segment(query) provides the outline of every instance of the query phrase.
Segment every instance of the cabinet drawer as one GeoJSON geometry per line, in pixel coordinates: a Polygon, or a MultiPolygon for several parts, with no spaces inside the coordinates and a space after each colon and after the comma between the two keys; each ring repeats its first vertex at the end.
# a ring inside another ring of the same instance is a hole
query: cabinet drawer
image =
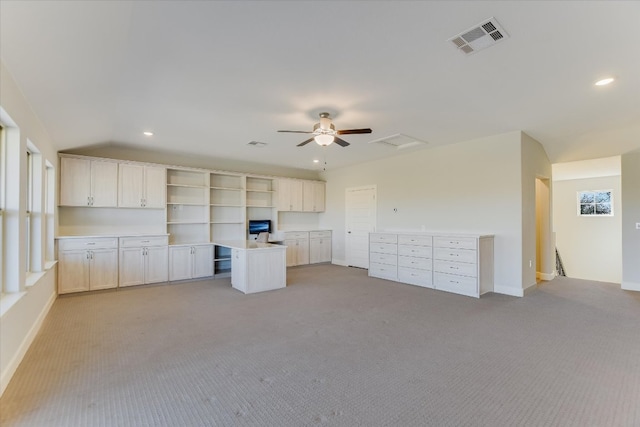
{"type": "Polygon", "coordinates": [[[310,231],[309,233],[309,237],[312,238],[331,238],[331,231],[310,231]]]}
{"type": "Polygon", "coordinates": [[[370,262],[375,263],[391,265],[395,266],[396,264],[397,266],[397,257],[395,254],[375,253],[371,253],[370,256],[370,262]]]}
{"type": "Polygon", "coordinates": [[[476,263],[477,257],[477,252],[474,250],[457,249],[445,248],[440,248],[436,247],[434,250],[434,259],[449,261],[461,262],[468,263],[476,263]]]}
{"type": "Polygon", "coordinates": [[[458,276],[436,272],[434,274],[434,281],[435,289],[446,291],[469,296],[478,297],[477,280],[476,278],[462,276],[458,276]]]}
{"type": "Polygon", "coordinates": [[[397,243],[397,235],[393,234],[375,233],[371,233],[370,236],[370,242],[385,243],[397,243]]]}
{"type": "Polygon", "coordinates": [[[300,239],[305,239],[309,237],[309,232],[286,232],[284,233],[286,241],[287,240],[300,239]]]}
{"type": "Polygon", "coordinates": [[[369,276],[375,277],[392,280],[397,280],[397,270],[396,266],[391,266],[383,264],[370,263],[369,270],[369,276]]]}
{"type": "Polygon", "coordinates": [[[398,281],[409,284],[426,287],[433,288],[432,275],[432,270],[421,270],[412,268],[400,267],[398,269],[398,281]]]}
{"type": "Polygon", "coordinates": [[[120,237],[120,248],[133,247],[140,247],[159,246],[163,246],[168,245],[168,236],[133,236],[129,237],[120,237]]]}
{"type": "Polygon", "coordinates": [[[398,255],[398,267],[406,267],[414,269],[428,270],[432,270],[432,260],[429,258],[425,258],[406,256],[402,256],[398,255]]]}
{"type": "Polygon", "coordinates": [[[396,254],[397,252],[397,246],[396,244],[384,243],[371,243],[370,246],[370,252],[384,253],[391,254],[396,254]]]}
{"type": "Polygon", "coordinates": [[[402,245],[398,245],[398,254],[401,255],[417,257],[428,258],[432,258],[432,248],[429,246],[424,246],[402,245]]]}
{"type": "Polygon", "coordinates": [[[438,260],[434,260],[433,267],[434,271],[458,275],[473,277],[477,277],[477,265],[468,263],[461,263],[446,261],[438,260]]]}
{"type": "Polygon", "coordinates": [[[469,249],[476,249],[476,238],[464,237],[460,238],[452,237],[440,236],[438,237],[434,237],[434,246],[437,247],[446,248],[469,249]]]}
{"type": "Polygon", "coordinates": [[[398,235],[398,244],[411,245],[428,246],[432,246],[432,236],[426,236],[404,235],[398,235]]]}
{"type": "Polygon", "coordinates": [[[58,242],[58,246],[59,250],[67,250],[90,249],[103,249],[118,248],[118,238],[108,238],[86,238],[60,239],[58,242]]]}

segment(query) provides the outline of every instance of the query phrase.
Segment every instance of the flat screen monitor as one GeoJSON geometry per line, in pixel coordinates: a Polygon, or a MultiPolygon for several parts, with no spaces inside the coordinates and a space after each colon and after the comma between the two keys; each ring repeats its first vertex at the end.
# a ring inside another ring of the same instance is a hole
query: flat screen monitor
{"type": "Polygon", "coordinates": [[[265,232],[270,233],[271,231],[271,220],[250,220],[249,223],[249,234],[256,234],[256,235],[262,232],[265,232]]]}

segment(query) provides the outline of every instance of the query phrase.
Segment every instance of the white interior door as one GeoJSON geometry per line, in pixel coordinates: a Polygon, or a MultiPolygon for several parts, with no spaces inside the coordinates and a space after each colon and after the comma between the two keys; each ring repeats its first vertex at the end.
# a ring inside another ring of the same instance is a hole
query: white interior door
{"type": "Polygon", "coordinates": [[[369,233],[375,231],[376,223],[376,194],[377,190],[375,185],[370,186],[349,188],[346,189],[346,201],[345,205],[346,217],[345,256],[347,265],[356,267],[365,268],[369,268],[369,233]]]}

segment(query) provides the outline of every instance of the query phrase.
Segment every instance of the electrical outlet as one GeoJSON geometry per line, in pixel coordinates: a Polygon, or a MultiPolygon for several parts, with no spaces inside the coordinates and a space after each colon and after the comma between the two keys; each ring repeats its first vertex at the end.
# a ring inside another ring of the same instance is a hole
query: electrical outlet
{"type": "Polygon", "coordinates": [[[532,268],[532,260],[529,260],[529,268],[532,268]]]}
{"type": "Polygon", "coordinates": [[[636,223],[636,229],[639,230],[640,230],[640,223],[636,223]]]}

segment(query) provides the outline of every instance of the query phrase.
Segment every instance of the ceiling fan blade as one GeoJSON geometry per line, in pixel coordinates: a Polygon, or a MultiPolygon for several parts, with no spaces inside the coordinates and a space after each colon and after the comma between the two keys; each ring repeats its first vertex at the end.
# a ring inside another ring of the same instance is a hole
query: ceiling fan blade
{"type": "Polygon", "coordinates": [[[342,147],[345,147],[350,145],[349,143],[337,137],[334,137],[334,142],[342,147]]]}
{"type": "Polygon", "coordinates": [[[336,131],[337,135],[352,134],[365,134],[372,133],[372,130],[369,128],[365,128],[361,129],[356,129],[340,130],[336,131]]]}
{"type": "Polygon", "coordinates": [[[305,134],[313,133],[313,131],[305,131],[287,130],[278,130],[277,132],[297,133],[307,133],[305,134]]]}
{"type": "Polygon", "coordinates": [[[303,146],[314,140],[314,137],[310,138],[304,141],[297,145],[299,147],[303,146]]]}

